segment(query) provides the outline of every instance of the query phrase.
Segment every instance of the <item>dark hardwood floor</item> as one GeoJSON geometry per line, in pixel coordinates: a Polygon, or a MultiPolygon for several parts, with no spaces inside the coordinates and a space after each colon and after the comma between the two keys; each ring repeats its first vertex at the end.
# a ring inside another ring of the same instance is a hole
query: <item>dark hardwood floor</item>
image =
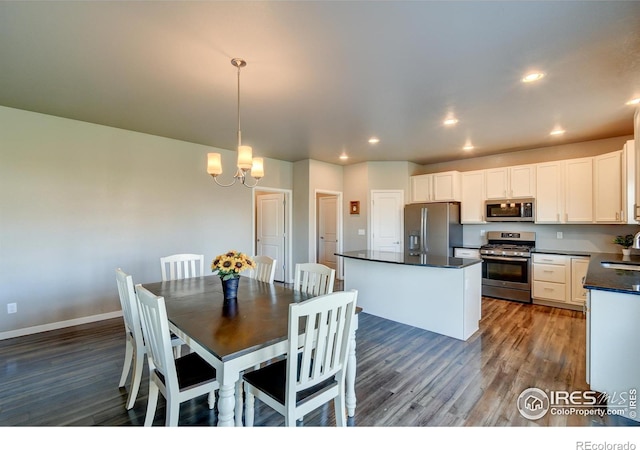
{"type": "MultiPolygon", "coordinates": [[[[613,416],[548,415],[534,422],[521,416],[516,407],[516,399],[525,388],[537,387],[543,390],[588,390],[585,380],[585,321],[581,312],[483,298],[481,329],[465,342],[376,317],[364,312],[360,314],[357,341],[358,362],[356,383],[357,411],[349,425],[366,427],[491,426],[571,426],[636,425],[631,421],[613,416]]],[[[0,426],[139,426],[143,424],[147,399],[148,379],[146,366],[138,398],[132,411],[125,411],[127,388],[118,389],[125,344],[122,319],[113,319],[44,333],[0,341],[0,426]]],[[[182,404],[179,425],[215,425],[217,420],[216,410],[209,410],[205,397],[182,404]]],[[[304,418],[304,426],[334,425],[333,405],[329,404],[304,418]]],[[[256,426],[282,426],[282,417],[256,401],[256,426]]],[[[164,423],[164,400],[161,395],[155,420],[156,426],[164,423]]]]}

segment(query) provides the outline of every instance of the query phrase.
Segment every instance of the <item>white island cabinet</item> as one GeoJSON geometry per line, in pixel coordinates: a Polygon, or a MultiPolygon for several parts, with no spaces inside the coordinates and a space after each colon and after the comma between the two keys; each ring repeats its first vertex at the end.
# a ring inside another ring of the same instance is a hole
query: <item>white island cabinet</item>
{"type": "Polygon", "coordinates": [[[605,268],[601,263],[631,264],[636,265],[640,264],[640,259],[636,256],[626,259],[616,254],[598,254],[591,257],[584,286],[588,291],[586,310],[586,376],[591,390],[600,393],[608,408],[617,415],[639,421],[640,408],[637,397],[640,392],[640,330],[638,326],[640,319],[640,272],[636,270],[624,270],[605,268]]]}
{"type": "Polygon", "coordinates": [[[337,254],[344,258],[344,290],[354,289],[358,290],[358,306],[363,307],[363,312],[465,341],[478,330],[481,313],[481,260],[424,254],[412,256],[399,253],[364,250],[337,254]]]}

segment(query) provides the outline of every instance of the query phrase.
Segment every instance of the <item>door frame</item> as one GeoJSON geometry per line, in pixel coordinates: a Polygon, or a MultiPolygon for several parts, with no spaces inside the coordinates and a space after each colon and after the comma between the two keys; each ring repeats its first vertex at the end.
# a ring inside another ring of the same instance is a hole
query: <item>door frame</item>
{"type": "Polygon", "coordinates": [[[284,193],[285,203],[285,260],[284,282],[289,283],[293,282],[292,259],[293,261],[292,250],[292,238],[293,234],[292,229],[293,224],[292,217],[292,190],[288,189],[284,189],[263,187],[252,187],[252,195],[252,254],[256,254],[256,238],[257,216],[257,200],[258,192],[284,193]]]}
{"type": "MultiPolygon", "coordinates": [[[[311,234],[310,250],[313,257],[313,261],[317,263],[317,243],[319,238],[318,233],[318,210],[319,206],[318,201],[318,194],[322,194],[336,196],[336,225],[338,245],[336,247],[336,251],[341,254],[343,250],[343,193],[340,191],[334,191],[319,189],[314,189],[314,198],[313,219],[311,224],[312,230],[311,234]]],[[[342,258],[338,258],[337,262],[336,279],[343,280],[343,262],[342,258]]]]}

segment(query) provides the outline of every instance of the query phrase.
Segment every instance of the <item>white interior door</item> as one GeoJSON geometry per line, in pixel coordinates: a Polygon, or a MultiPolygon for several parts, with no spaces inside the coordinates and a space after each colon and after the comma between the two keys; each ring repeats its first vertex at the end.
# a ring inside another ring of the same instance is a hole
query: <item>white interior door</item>
{"type": "Polygon", "coordinates": [[[318,225],[319,229],[318,238],[318,259],[320,263],[337,270],[337,258],[334,253],[337,251],[338,236],[337,215],[337,196],[324,196],[319,198],[319,214],[318,225]]]}
{"type": "Polygon", "coordinates": [[[404,191],[371,191],[371,250],[384,251],[401,252],[403,248],[403,225],[404,191]]]}
{"type": "Polygon", "coordinates": [[[283,193],[260,194],[257,198],[256,246],[256,254],[268,256],[276,260],[275,281],[285,281],[285,275],[285,197],[283,193]]]}

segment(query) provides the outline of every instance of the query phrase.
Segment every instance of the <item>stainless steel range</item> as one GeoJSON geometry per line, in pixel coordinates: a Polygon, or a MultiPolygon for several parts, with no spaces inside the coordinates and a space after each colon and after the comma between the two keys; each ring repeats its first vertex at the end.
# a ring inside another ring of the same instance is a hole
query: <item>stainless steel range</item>
{"type": "Polygon", "coordinates": [[[482,295],[485,296],[527,303],[531,303],[531,254],[535,247],[535,232],[499,232],[491,231],[486,233],[487,243],[480,248],[480,254],[483,261],[482,268],[482,295]]]}

